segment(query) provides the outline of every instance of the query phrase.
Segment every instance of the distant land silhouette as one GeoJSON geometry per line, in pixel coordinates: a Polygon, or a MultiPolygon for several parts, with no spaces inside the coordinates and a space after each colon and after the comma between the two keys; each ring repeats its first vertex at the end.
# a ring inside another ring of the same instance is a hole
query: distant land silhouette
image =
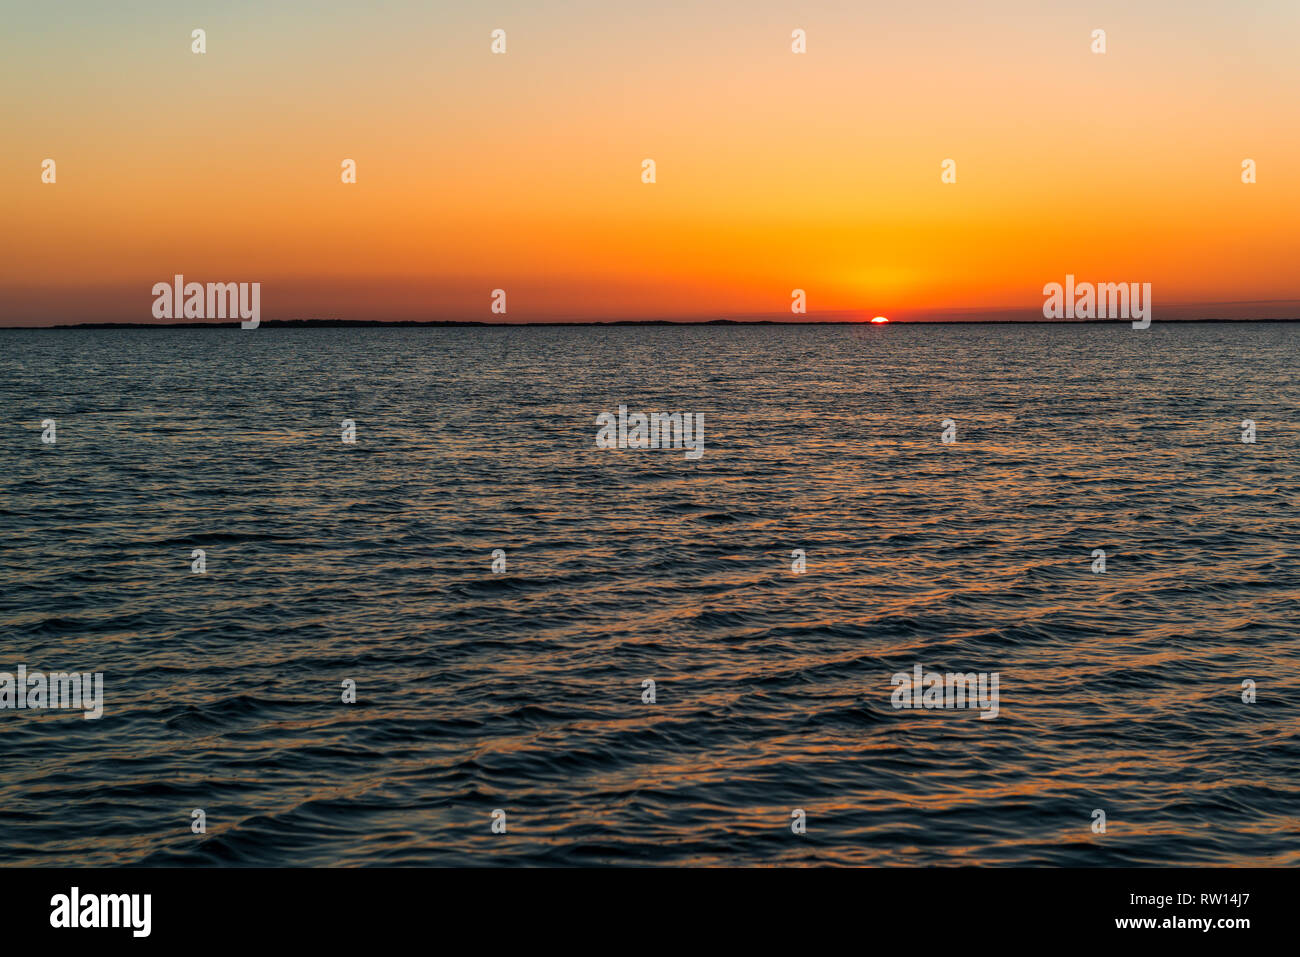
{"type": "MultiPolygon", "coordinates": [[[[748,319],[677,320],[659,319],[617,320],[570,320],[507,322],[492,322],[461,320],[392,320],[313,319],[265,320],[258,327],[317,328],[344,327],[520,327],[557,326],[656,326],[779,325],[783,326],[828,325],[872,325],[868,319],[800,320],[748,319]]],[[[162,329],[239,327],[238,319],[221,321],[122,322],[91,322],[45,326],[11,326],[2,328],[90,329],[158,328],[162,329]]],[[[890,325],[913,325],[1108,324],[1129,325],[1129,319],[1061,319],[1049,320],[1041,319],[938,319],[891,320],[890,325]]],[[[1163,321],[1182,323],[1281,323],[1300,322],[1300,316],[1273,318],[1232,318],[1168,319],[1163,321]]]]}

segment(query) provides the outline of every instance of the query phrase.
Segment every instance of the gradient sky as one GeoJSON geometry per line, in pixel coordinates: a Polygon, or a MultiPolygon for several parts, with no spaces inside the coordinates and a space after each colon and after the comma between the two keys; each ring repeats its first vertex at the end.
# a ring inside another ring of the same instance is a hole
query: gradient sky
{"type": "Polygon", "coordinates": [[[626,2],[503,3],[3,2],[0,44],[0,324],[151,319],[152,285],[182,272],[191,281],[261,281],[263,318],[496,319],[788,316],[791,289],[807,289],[810,313],[902,317],[1005,307],[1041,315],[1042,285],[1073,272],[1080,280],[1152,282],[1156,320],[1166,303],[1300,299],[1300,12],[1295,0],[1058,3],[626,2]],[[507,289],[509,315],[489,314],[490,290],[507,289]],[[493,28],[508,31],[508,54],[488,52],[493,28]],[[808,54],[790,53],[790,31],[807,30],[808,54]],[[357,160],[358,184],[340,183],[342,159],[357,160]],[[957,160],[958,184],[940,183],[942,159],[957,160]],[[1241,160],[1258,162],[1258,184],[1240,183],[1241,160]],[[1092,29],[1107,30],[1108,53],[1089,52],[1092,29]],[[40,183],[40,162],[56,159],[58,184],[40,183]],[[190,53],[190,31],[207,30],[207,54],[190,53]],[[641,184],[640,162],[656,159],[658,183],[641,184]]]}

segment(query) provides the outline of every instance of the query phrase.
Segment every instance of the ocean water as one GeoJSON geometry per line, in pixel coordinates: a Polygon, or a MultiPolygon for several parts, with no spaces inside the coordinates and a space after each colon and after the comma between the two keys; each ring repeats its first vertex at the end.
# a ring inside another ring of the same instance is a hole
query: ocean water
{"type": "Polygon", "coordinates": [[[105,713],[0,710],[0,864],[288,865],[950,865],[1300,864],[1300,390],[1300,325],[1161,325],[1142,332],[1125,325],[274,329],[0,331],[0,670],[103,672],[105,713]],[[618,409],[703,414],[705,452],[597,449],[595,416],[618,409]],[[999,711],[894,709],[891,677],[920,665],[927,671],[998,673],[999,711]],[[41,443],[42,420],[56,420],[57,443],[41,443]],[[341,420],[356,421],[356,444],[341,442],[341,420]],[[192,550],[206,551],[206,574],[191,572],[192,550]],[[791,833],[793,810],[806,811],[807,833],[791,833]],[[202,808],[207,833],[191,833],[191,811],[202,808]],[[1241,442],[1242,420],[1256,422],[1256,443],[1241,442]],[[356,681],[357,703],[341,702],[343,681],[356,681]],[[1106,572],[1092,572],[1094,548],[1106,551],[1106,572]]]}

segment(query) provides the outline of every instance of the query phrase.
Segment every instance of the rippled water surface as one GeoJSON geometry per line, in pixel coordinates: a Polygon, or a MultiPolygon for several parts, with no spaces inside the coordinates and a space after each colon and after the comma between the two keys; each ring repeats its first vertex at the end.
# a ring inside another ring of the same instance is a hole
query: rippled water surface
{"type": "Polygon", "coordinates": [[[103,671],[105,715],[97,722],[69,712],[0,710],[0,862],[192,864],[1300,864],[1300,525],[1300,326],[1159,324],[1143,332],[1117,326],[682,327],[0,331],[0,669],[103,671]],[[1000,713],[990,721],[969,710],[894,710],[891,675],[924,669],[1000,674],[1000,713]],[[596,449],[597,413],[630,410],[702,413],[706,453],[596,449]],[[206,810],[207,834],[191,834],[192,809],[206,810]],[[206,550],[207,574],[191,573],[191,550],[206,550]],[[57,444],[41,444],[43,419],[56,420],[57,444]],[[795,808],[807,811],[807,835],[790,832],[795,808]],[[356,444],[340,441],[342,419],[356,420],[356,444]],[[356,680],[358,703],[340,702],[344,679],[356,680]],[[807,573],[792,573],[792,550],[806,550],[807,573]],[[491,832],[493,810],[506,811],[507,834],[491,832]],[[1257,442],[1241,442],[1242,420],[1257,422],[1257,442]],[[1092,833],[1093,809],[1106,811],[1107,833],[1092,833]],[[956,422],[957,442],[939,441],[945,418],[956,422]],[[1257,682],[1257,701],[1242,703],[1243,680],[1257,682]],[[656,681],[656,703],[642,703],[645,678],[656,681]]]}

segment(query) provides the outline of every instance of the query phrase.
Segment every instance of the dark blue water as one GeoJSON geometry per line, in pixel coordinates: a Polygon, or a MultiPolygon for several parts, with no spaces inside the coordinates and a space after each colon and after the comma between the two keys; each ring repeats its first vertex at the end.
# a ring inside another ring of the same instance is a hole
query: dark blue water
{"type": "Polygon", "coordinates": [[[1300,326],[1159,324],[1143,332],[1117,326],[682,327],[0,331],[0,670],[103,672],[103,718],[66,711],[0,710],[0,863],[187,864],[1300,864],[1300,524],[1300,326]],[[596,449],[596,415],[618,409],[703,414],[706,452],[596,449]],[[999,711],[894,709],[891,675],[924,670],[999,673],[999,711]],[[791,833],[792,810],[806,811],[807,834],[791,833]],[[356,421],[356,444],[341,442],[341,420],[356,421]],[[191,572],[192,550],[206,551],[206,574],[191,572]],[[57,442],[41,443],[44,419],[56,420],[57,442]],[[207,833],[190,831],[195,808],[206,812],[207,833]],[[343,681],[356,681],[357,703],[341,702],[343,681]],[[792,550],[806,551],[807,572],[792,572],[792,550]],[[1243,419],[1256,422],[1256,443],[1241,442],[1243,419]],[[1093,549],[1106,550],[1107,571],[1093,573],[1093,549]],[[656,681],[656,702],[642,702],[643,680],[656,681]]]}

